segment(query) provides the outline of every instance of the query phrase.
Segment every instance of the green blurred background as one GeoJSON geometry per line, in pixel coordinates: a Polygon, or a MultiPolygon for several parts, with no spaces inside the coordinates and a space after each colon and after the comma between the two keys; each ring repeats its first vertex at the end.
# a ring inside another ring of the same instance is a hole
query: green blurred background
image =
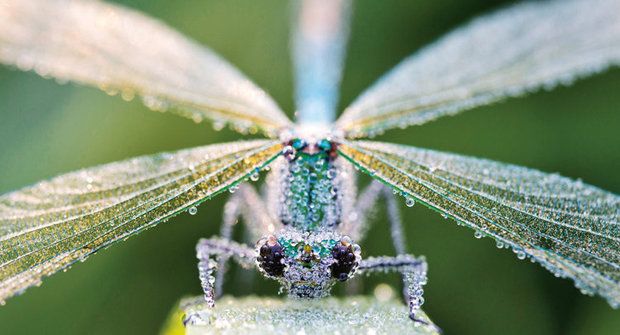
{"type": "MultiPolygon", "coordinates": [[[[201,205],[197,216],[183,215],[96,255],[68,272],[53,276],[0,308],[0,334],[156,334],[170,309],[181,296],[200,294],[193,248],[197,240],[217,233],[225,195],[201,205]]],[[[620,314],[600,299],[580,295],[569,280],[557,279],[537,265],[518,260],[511,251],[497,249],[492,239],[474,240],[472,231],[449,223],[420,205],[408,210],[403,204],[409,251],[426,255],[430,264],[425,310],[449,334],[620,334],[620,314]]],[[[135,100],[129,103],[90,88],[59,84],[0,66],[0,192],[6,192],[67,171],[134,156],[238,139],[231,131],[214,132],[211,128],[172,115],[151,112],[135,100]]],[[[567,87],[481,108],[419,127],[388,132],[381,140],[456,152],[519,164],[573,177],[616,193],[620,192],[620,70],[616,69],[567,87]]],[[[213,48],[269,92],[285,111],[293,111],[291,62],[288,49],[290,6],[282,1],[190,1],[136,0],[122,2],[159,18],[194,39],[213,48]]],[[[384,1],[357,1],[343,82],[341,108],[351,102],[361,91],[402,58],[474,16],[509,3],[500,0],[384,1]]],[[[242,280],[250,274],[232,271],[225,288],[230,295],[275,295],[277,285],[259,278],[250,286],[242,280]]],[[[371,233],[375,238],[362,244],[365,255],[392,254],[386,222],[379,218],[371,233]]],[[[367,293],[383,281],[399,287],[397,275],[364,279],[363,287],[367,293]]]]}

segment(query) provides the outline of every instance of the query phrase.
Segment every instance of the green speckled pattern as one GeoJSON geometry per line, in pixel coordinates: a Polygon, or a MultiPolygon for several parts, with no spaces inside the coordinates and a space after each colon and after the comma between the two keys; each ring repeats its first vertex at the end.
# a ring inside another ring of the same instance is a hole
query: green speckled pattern
{"type": "Polygon", "coordinates": [[[313,231],[319,228],[338,225],[339,216],[339,207],[337,203],[337,188],[333,182],[336,171],[326,152],[322,151],[314,154],[299,153],[294,161],[289,162],[289,174],[285,188],[286,195],[285,206],[286,216],[283,222],[303,231],[313,231]]]}

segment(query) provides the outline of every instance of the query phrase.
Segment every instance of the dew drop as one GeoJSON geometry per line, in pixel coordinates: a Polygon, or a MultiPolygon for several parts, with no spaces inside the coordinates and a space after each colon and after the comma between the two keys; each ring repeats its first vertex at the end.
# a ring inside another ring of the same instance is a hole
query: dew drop
{"type": "Polygon", "coordinates": [[[215,131],[219,131],[223,129],[225,126],[225,122],[220,121],[216,121],[214,122],[213,123],[213,128],[215,131]]]}
{"type": "Polygon", "coordinates": [[[191,118],[195,123],[199,123],[203,121],[203,116],[200,114],[197,113],[193,114],[191,118]]]}
{"type": "Polygon", "coordinates": [[[498,249],[502,249],[504,247],[504,243],[500,241],[498,241],[496,242],[496,246],[498,249]]]}
{"type": "Polygon", "coordinates": [[[166,109],[166,103],[165,103],[156,97],[154,96],[147,95],[142,98],[144,104],[150,109],[155,111],[164,112],[166,109]]]}
{"type": "Polygon", "coordinates": [[[415,200],[412,198],[407,198],[405,203],[407,207],[413,207],[415,204],[415,200]]]}
{"type": "Polygon", "coordinates": [[[193,206],[188,209],[188,213],[191,215],[196,215],[198,211],[197,207],[193,206]]]}
{"type": "Polygon", "coordinates": [[[258,181],[260,176],[258,172],[255,172],[250,175],[250,180],[253,181],[258,181]]]}
{"type": "Polygon", "coordinates": [[[526,255],[524,251],[518,251],[517,254],[517,258],[521,260],[524,260],[526,257],[526,255]]]}
{"type": "Polygon", "coordinates": [[[481,239],[484,235],[482,232],[478,231],[477,231],[474,233],[474,237],[477,239],[481,239]]]}
{"type": "Polygon", "coordinates": [[[130,101],[134,99],[135,94],[133,91],[129,90],[122,90],[121,94],[121,98],[126,101],[130,101]]]}
{"type": "Polygon", "coordinates": [[[114,89],[107,88],[106,90],[105,88],[105,93],[109,95],[110,96],[114,96],[118,94],[118,91],[114,89]]]}

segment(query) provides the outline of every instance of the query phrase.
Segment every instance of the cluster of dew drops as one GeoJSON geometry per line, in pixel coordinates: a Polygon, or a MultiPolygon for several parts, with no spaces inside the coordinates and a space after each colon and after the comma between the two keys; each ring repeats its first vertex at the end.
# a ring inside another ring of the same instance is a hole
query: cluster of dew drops
{"type": "MultiPolygon", "coordinates": [[[[248,179],[252,181],[253,182],[257,182],[260,178],[260,173],[259,169],[255,169],[249,176],[246,180],[248,179]]],[[[188,214],[193,216],[197,214],[198,213],[198,209],[196,205],[195,205],[188,207],[187,212],[188,214]]],[[[228,188],[229,193],[235,193],[239,188],[239,183],[232,185],[228,188]]],[[[189,169],[191,170],[192,168],[190,165],[189,169]]],[[[269,168],[265,168],[266,171],[269,168]]]]}
{"type": "MultiPolygon", "coordinates": [[[[528,254],[523,250],[517,247],[511,247],[509,243],[504,242],[500,240],[496,240],[496,246],[498,249],[511,248],[516,255],[519,260],[524,260],[528,258],[528,254]]],[[[416,203],[415,199],[411,196],[407,194],[396,189],[392,191],[396,195],[401,195],[405,197],[405,205],[410,208],[413,207],[416,203]]],[[[484,232],[477,229],[474,233],[474,238],[481,239],[488,235],[484,232]]],[[[561,277],[562,273],[560,271],[555,269],[551,269],[556,277],[561,277]]],[[[440,214],[444,220],[451,218],[445,213],[441,212],[440,214]]],[[[463,225],[465,224],[457,220],[457,225],[463,225]]],[[[535,259],[531,258],[531,262],[535,262],[535,259]]]]}

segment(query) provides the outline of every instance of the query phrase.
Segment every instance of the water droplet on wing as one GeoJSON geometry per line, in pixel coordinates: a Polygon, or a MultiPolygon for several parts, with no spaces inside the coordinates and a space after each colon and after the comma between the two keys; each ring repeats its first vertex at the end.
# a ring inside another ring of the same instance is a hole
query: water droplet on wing
{"type": "Polygon", "coordinates": [[[253,173],[250,176],[250,180],[253,181],[258,181],[260,176],[258,172],[257,171],[253,173]]]}

